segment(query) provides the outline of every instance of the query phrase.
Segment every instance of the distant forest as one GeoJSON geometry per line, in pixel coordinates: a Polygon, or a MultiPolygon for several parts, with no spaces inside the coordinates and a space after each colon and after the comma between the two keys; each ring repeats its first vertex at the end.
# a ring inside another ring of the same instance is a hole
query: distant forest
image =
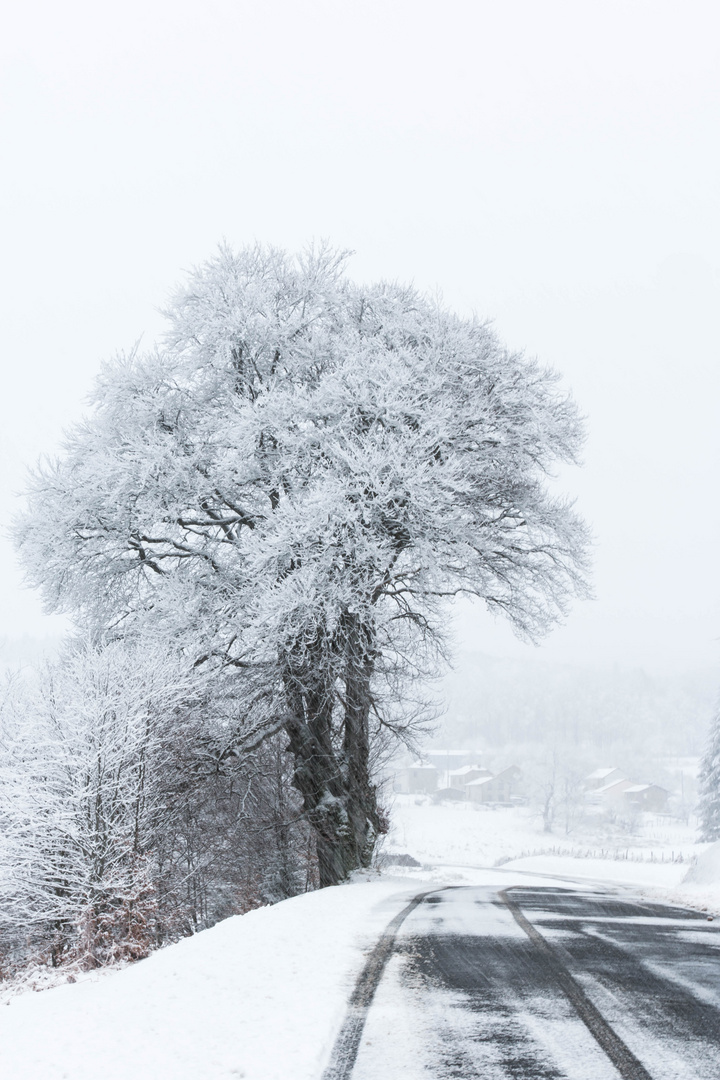
{"type": "Polygon", "coordinates": [[[539,742],[587,751],[614,765],[614,756],[640,758],[696,756],[703,753],[720,687],[716,669],[681,674],[651,675],[642,670],[616,667],[596,668],[494,658],[478,652],[462,651],[456,657],[453,668],[439,683],[438,690],[447,707],[437,735],[461,747],[480,749],[539,742]]]}

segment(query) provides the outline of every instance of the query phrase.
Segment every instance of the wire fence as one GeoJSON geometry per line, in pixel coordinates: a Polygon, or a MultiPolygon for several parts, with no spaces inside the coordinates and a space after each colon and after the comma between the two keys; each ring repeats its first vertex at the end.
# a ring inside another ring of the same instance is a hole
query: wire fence
{"type": "Polygon", "coordinates": [[[555,845],[530,849],[525,849],[518,854],[504,856],[496,861],[494,865],[499,866],[518,859],[536,856],[544,856],[567,857],[577,859],[595,859],[644,863],[672,863],[694,865],[697,861],[697,855],[681,851],[662,849],[660,851],[625,848],[574,848],[555,845]]]}

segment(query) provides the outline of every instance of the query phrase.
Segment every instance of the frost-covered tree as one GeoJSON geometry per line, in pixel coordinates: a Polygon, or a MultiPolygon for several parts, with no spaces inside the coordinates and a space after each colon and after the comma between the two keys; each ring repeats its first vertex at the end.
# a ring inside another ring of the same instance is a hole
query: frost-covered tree
{"type": "Polygon", "coordinates": [[[511,750],[506,746],[504,753],[507,761],[508,752],[522,768],[524,788],[530,803],[542,816],[544,832],[550,833],[560,825],[567,836],[582,817],[584,808],[584,794],[583,781],[592,768],[592,758],[588,761],[587,757],[571,744],[561,742],[551,737],[546,741],[540,740],[536,743],[514,744],[511,750]]]}
{"type": "Polygon", "coordinates": [[[69,435],[62,459],[38,471],[16,536],[31,582],[43,588],[48,604],[111,634],[148,633],[183,647],[199,669],[214,672],[218,693],[232,693],[238,705],[225,753],[246,753],[283,730],[295,761],[294,782],[316,835],[321,884],[335,883],[370,860],[375,837],[383,827],[368,766],[371,742],[381,726],[402,732],[402,677],[419,673],[441,639],[447,598],[467,593],[507,616],[520,634],[538,636],[563,612],[570,596],[581,589],[586,530],[566,502],[550,493],[547,476],[556,461],[574,461],[582,437],[576,410],[550,371],[503,347],[485,323],[460,318],[416,291],[392,283],[358,287],[345,277],[343,256],[325,249],[294,258],[267,247],[225,249],[192,274],[168,307],[169,330],[161,347],[144,354],[133,352],[106,365],[98,382],[91,416],[69,435]]]}
{"type": "Polygon", "coordinates": [[[61,661],[16,681],[4,698],[0,724],[0,927],[49,948],[54,964],[69,956],[91,966],[117,958],[144,955],[156,935],[156,850],[174,812],[159,781],[166,769],[170,745],[167,730],[174,712],[189,699],[186,675],[175,659],[115,643],[103,649],[91,646],[73,649],[61,661]]]}
{"type": "Polygon", "coordinates": [[[720,840],[720,710],[718,710],[714,719],[705,753],[702,760],[698,778],[700,795],[697,811],[701,830],[701,840],[712,841],[720,840]]]}
{"type": "Polygon", "coordinates": [[[56,662],[10,676],[0,688],[0,949],[3,970],[21,966],[30,957],[49,956],[54,964],[69,962],[92,966],[121,958],[135,958],[167,940],[214,924],[218,919],[303,892],[316,883],[316,861],[297,795],[289,785],[291,761],[277,735],[240,760],[234,754],[219,762],[217,750],[227,732],[227,717],[207,700],[203,679],[188,678],[187,663],[164,643],[114,641],[105,646],[73,642],[56,662]]]}

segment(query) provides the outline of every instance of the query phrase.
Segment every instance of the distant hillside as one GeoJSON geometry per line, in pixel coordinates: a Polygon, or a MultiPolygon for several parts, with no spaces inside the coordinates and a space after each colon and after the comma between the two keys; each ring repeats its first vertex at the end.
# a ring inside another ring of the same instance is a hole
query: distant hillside
{"type": "Polygon", "coordinates": [[[720,672],[716,670],[658,676],[640,670],[615,667],[600,669],[533,661],[494,658],[478,652],[462,651],[456,657],[454,667],[443,679],[440,688],[448,707],[442,722],[442,733],[448,744],[463,746],[517,744],[538,741],[590,746],[605,755],[620,745],[639,753],[683,755],[701,754],[720,687],[720,672]]]}

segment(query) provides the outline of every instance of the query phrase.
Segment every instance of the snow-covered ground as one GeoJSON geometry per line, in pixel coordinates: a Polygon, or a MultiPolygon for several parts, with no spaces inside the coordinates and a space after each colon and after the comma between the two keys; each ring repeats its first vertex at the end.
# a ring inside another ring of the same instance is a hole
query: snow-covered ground
{"type": "MultiPolygon", "coordinates": [[[[344,1017],[350,994],[367,954],[389,922],[424,887],[417,879],[367,873],[351,884],[307,894],[224,921],[122,970],[102,972],[76,982],[9,997],[0,1008],[0,1076],[14,1080],[320,1080],[344,1017]]],[[[466,880],[498,887],[512,883],[512,873],[469,871],[466,880]]],[[[516,875],[517,881],[538,880],[516,875]]]]}
{"type": "Polygon", "coordinates": [[[496,888],[547,881],[546,874],[569,880],[603,880],[656,896],[720,912],[720,884],[682,885],[689,863],[661,861],[666,853],[702,850],[676,832],[662,845],[660,835],[636,837],[625,860],[586,857],[589,844],[543,835],[538,821],[522,809],[479,811],[465,805],[435,806],[428,801],[403,796],[394,804],[394,827],[384,849],[387,856],[403,851],[423,865],[360,875],[355,883],[306,895],[227,920],[123,970],[86,976],[73,984],[16,995],[0,1006],[0,1055],[3,1076],[15,1080],[251,1080],[319,1080],[342,1021],[350,993],[367,953],[389,921],[427,884],[478,884],[496,888]],[[545,847],[545,854],[522,855],[545,847]],[[557,851],[573,849],[580,858],[557,851]],[[632,861],[642,853],[649,861],[632,861]]]}
{"type": "Polygon", "coordinates": [[[364,955],[390,920],[418,890],[414,882],[378,879],[305,895],[225,921],[122,970],[37,993],[25,993],[9,1000],[0,1010],[0,1056],[2,1077],[14,1080],[246,1080],[317,1080],[324,1067],[364,955]]]}
{"type": "Polygon", "coordinates": [[[452,874],[455,881],[472,880],[471,868],[496,866],[575,879],[602,881],[630,887],[635,891],[680,904],[720,913],[720,876],[717,884],[683,882],[690,868],[710,845],[696,843],[696,829],[675,819],[644,815],[632,836],[602,825],[569,834],[543,832],[540,815],[525,807],[495,808],[463,802],[436,804],[427,796],[395,795],[392,811],[392,826],[382,854],[391,866],[393,853],[410,854],[422,867],[409,873],[438,880],[452,874]]]}

